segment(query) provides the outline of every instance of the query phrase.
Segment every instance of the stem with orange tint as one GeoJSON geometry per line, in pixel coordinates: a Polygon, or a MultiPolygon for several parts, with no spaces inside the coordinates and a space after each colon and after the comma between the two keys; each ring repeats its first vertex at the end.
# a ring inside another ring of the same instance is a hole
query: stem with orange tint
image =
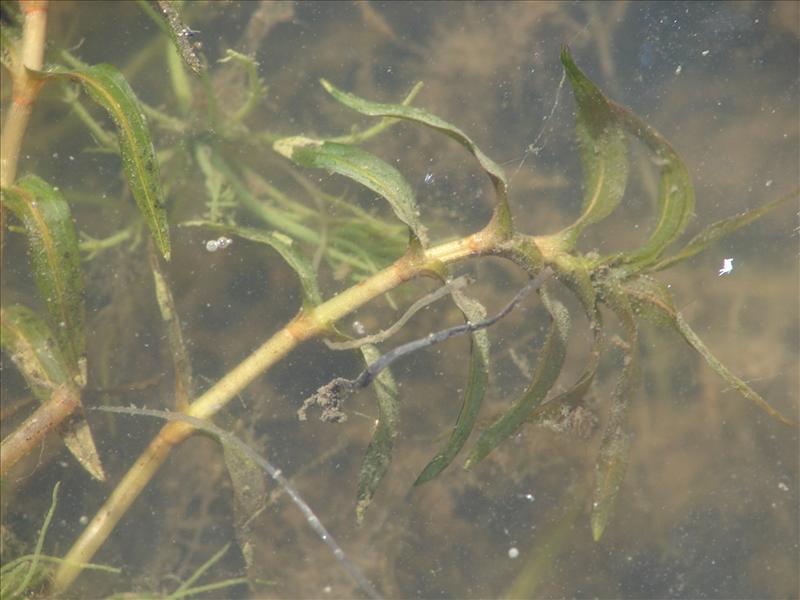
{"type": "Polygon", "coordinates": [[[46,434],[52,431],[80,406],[80,393],[73,385],[65,384],[56,389],[49,401],[42,405],[21,424],[0,444],[0,477],[4,476],[10,468],[39,444],[46,434]]]}
{"type": "Polygon", "coordinates": [[[11,52],[12,101],[0,135],[0,187],[9,187],[15,180],[22,141],[36,99],[42,83],[30,76],[26,69],[42,70],[46,36],[48,0],[20,0],[20,6],[24,16],[23,35],[20,46],[11,52]]]}

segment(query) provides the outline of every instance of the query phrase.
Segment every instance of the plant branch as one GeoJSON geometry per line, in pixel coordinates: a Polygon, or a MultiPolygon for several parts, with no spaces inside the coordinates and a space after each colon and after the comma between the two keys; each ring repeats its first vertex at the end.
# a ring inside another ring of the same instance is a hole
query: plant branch
{"type": "Polygon", "coordinates": [[[55,390],[50,400],[37,409],[4,440],[0,446],[0,477],[4,476],[11,467],[30,452],[41,442],[45,435],[52,431],[81,406],[80,394],[74,386],[65,384],[55,390]]]}
{"type": "Polygon", "coordinates": [[[48,0],[20,0],[20,6],[24,15],[23,34],[20,52],[14,54],[15,59],[11,66],[12,90],[12,101],[0,137],[0,187],[8,187],[13,183],[16,175],[21,145],[34,103],[43,82],[34,80],[26,69],[38,70],[42,69],[45,44],[48,4],[48,0]]]}
{"type": "MultiPolygon", "coordinates": [[[[283,358],[301,343],[321,334],[328,333],[335,322],[373,299],[418,276],[437,270],[440,266],[484,254],[499,252],[499,240],[490,223],[487,228],[462,239],[445,243],[425,251],[410,252],[382,271],[309,310],[303,310],[290,322],[271,337],[189,406],[185,414],[198,419],[210,419],[250,383],[283,358]]],[[[143,452],[71,548],[55,575],[53,589],[56,594],[66,591],[90,559],[103,543],[167,457],[172,448],[190,436],[196,429],[184,422],[173,421],[166,424],[143,452]]]]}

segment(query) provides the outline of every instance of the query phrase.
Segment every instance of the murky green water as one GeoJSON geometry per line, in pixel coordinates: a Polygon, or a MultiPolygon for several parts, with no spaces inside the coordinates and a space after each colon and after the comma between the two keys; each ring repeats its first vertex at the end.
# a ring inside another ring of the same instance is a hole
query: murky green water
{"type": "MultiPolygon", "coordinates": [[[[516,227],[533,235],[557,231],[577,216],[583,194],[568,85],[560,91],[559,45],[566,41],[580,67],[612,98],[634,110],[670,140],[692,173],[697,196],[696,216],[688,235],[721,218],[767,203],[798,186],[798,5],[794,3],[313,3],[199,2],[187,7],[187,19],[202,41],[220,111],[242,106],[248,84],[241,70],[217,62],[228,48],[255,55],[268,95],[236,131],[209,127],[208,102],[201,85],[194,82],[191,108],[182,114],[166,73],[163,35],[133,2],[57,2],[51,6],[50,31],[54,46],[69,48],[86,63],[109,62],[121,69],[142,101],[189,124],[184,133],[153,126],[170,203],[174,258],[168,269],[200,390],[208,387],[296,314],[301,298],[295,276],[271,250],[239,239],[224,252],[206,253],[207,232],[176,226],[207,211],[208,189],[195,157],[201,145],[213,146],[226,160],[253,173],[244,183],[256,197],[267,197],[261,178],[312,209],[317,208],[265,140],[288,135],[333,135],[372,124],[331,100],[317,81],[322,77],[365,98],[397,103],[418,80],[426,84],[414,103],[461,127],[510,174],[516,227]]],[[[388,598],[578,597],[782,598],[798,596],[798,433],[764,416],[724,384],[676,335],[646,325],[641,333],[642,383],[633,402],[631,460],[613,519],[600,543],[593,542],[588,520],[598,431],[588,441],[529,427],[467,474],[457,462],[439,478],[408,494],[412,482],[443,441],[457,415],[469,357],[467,339],[453,339],[395,367],[403,403],[393,464],[361,527],[354,524],[355,485],[377,411],[370,391],[356,397],[346,424],[298,423],[294,412],[310,392],[336,375],[352,377],[362,368],[356,359],[308,342],[249,387],[217,421],[263,451],[282,468],[346,551],[388,598]]],[[[797,206],[791,202],[700,256],[657,277],[671,286],[681,312],[719,358],[786,414],[797,415],[799,347],[797,206]],[[716,275],[725,258],[734,258],[734,270],[723,278],[716,275]]],[[[232,492],[217,445],[197,436],[175,452],[93,561],[125,568],[123,576],[84,574],[74,588],[81,598],[128,591],[168,593],[229,541],[234,547],[203,581],[241,576],[245,565],[236,546],[232,492]]],[[[170,407],[173,381],[143,244],[124,244],[87,263],[90,389],[111,388],[155,378],[141,391],[87,394],[83,402],[170,407]]],[[[65,552],[160,425],[147,420],[89,415],[111,482],[93,483],[54,437],[3,484],[3,524],[31,547],[57,480],[62,480],[61,500],[44,551],[57,556],[65,552]]],[[[41,99],[28,132],[20,172],[35,172],[60,187],[72,204],[79,231],[103,239],[138,218],[114,155],[92,151],[96,144],[53,86],[41,99]]],[[[434,242],[465,235],[484,225],[492,210],[491,188],[470,157],[451,140],[403,123],[365,146],[401,170],[414,190],[434,242]]],[[[272,582],[252,597],[350,597],[357,593],[347,576],[286,497],[276,496],[253,524],[255,573],[272,582]]],[[[522,392],[527,381],[522,362],[533,363],[547,323],[536,300],[493,328],[493,380],[481,417],[488,420],[522,392]]],[[[607,252],[637,247],[649,231],[656,178],[644,152],[638,152],[624,206],[607,222],[586,232],[579,247],[607,252]]],[[[479,279],[473,292],[493,310],[502,306],[524,278],[510,263],[480,258],[462,267],[479,279]]],[[[10,235],[4,253],[3,300],[34,303],[21,236],[10,235]]],[[[368,192],[338,177],[302,170],[314,185],[391,222],[391,214],[368,192]]],[[[444,302],[419,315],[402,335],[403,342],[456,322],[457,314],[444,302]]],[[[561,390],[580,374],[591,342],[586,323],[576,319],[561,390]]],[[[608,351],[592,407],[604,421],[621,356],[608,351]]],[[[395,319],[389,300],[381,299],[350,317],[374,332],[395,319]]],[[[325,298],[348,286],[356,268],[322,262],[320,278],[325,298]]],[[[3,407],[26,394],[10,360],[3,356],[3,407]]],[[[406,307],[430,282],[395,291],[390,301],[406,307]]],[[[254,212],[240,211],[240,223],[267,228],[254,212]]],[[[243,586],[223,595],[247,597],[243,586]]]]}

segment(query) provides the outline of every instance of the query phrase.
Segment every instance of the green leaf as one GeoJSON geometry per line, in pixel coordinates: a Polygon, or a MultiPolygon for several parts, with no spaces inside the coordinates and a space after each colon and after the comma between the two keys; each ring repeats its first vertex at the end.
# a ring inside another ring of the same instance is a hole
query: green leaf
{"type": "Polygon", "coordinates": [[[148,251],[150,265],[154,280],[154,286],[158,305],[166,328],[167,338],[172,359],[174,375],[174,407],[178,410],[185,410],[195,396],[191,363],[181,327],[181,322],[170,286],[153,244],[149,244],[148,251]]]}
{"type": "Polygon", "coordinates": [[[410,187],[398,170],[375,156],[357,147],[296,136],[279,140],[274,145],[275,151],[301,166],[324,169],[347,177],[363,185],[386,199],[399,219],[407,225],[413,234],[425,248],[428,243],[426,228],[421,223],[415,197],[410,187]]]}
{"type": "Polygon", "coordinates": [[[167,261],[170,257],[170,244],[168,224],[164,207],[164,198],[160,182],[159,171],[151,138],[142,109],[132,89],[117,68],[108,64],[100,64],[73,71],[56,71],[35,73],[39,77],[47,79],[71,79],[80,82],[94,101],[105,109],[112,118],[117,128],[120,151],[125,175],[139,209],[148,225],[160,251],[167,261]]]}
{"type": "Polygon", "coordinates": [[[82,386],[86,382],[85,350],[85,325],[84,288],[77,240],[68,204],[60,193],[39,177],[28,175],[20,179],[14,186],[3,190],[3,201],[25,226],[35,279],[40,293],[44,301],[62,352],[73,375],[82,386]]]}
{"type": "Polygon", "coordinates": [[[91,476],[100,481],[105,481],[106,477],[99,454],[98,454],[92,431],[86,419],[81,405],[59,426],[59,433],[70,452],[91,476]]]}
{"type": "Polygon", "coordinates": [[[566,353],[566,346],[570,324],[569,313],[561,303],[550,299],[544,287],[541,287],[541,296],[543,304],[551,315],[552,321],[546,340],[539,354],[532,381],[521,397],[488,428],[480,436],[467,459],[464,467],[470,469],[487,455],[498,445],[515,432],[541,403],[557,379],[561,371],[566,353]]]}
{"type": "Polygon", "coordinates": [[[585,190],[581,216],[559,235],[564,235],[570,248],[586,226],[599,222],[611,214],[624,196],[628,173],[627,146],[624,133],[608,102],[598,87],[586,77],[574,62],[566,45],[562,46],[561,59],[570,81],[577,106],[576,133],[585,180],[584,186],[585,190]]]}
{"type": "Polygon", "coordinates": [[[303,303],[306,308],[314,307],[321,303],[321,296],[315,271],[308,259],[300,252],[292,238],[279,232],[270,232],[244,227],[226,225],[204,221],[194,221],[183,224],[187,226],[201,226],[220,233],[225,233],[256,242],[266,244],[276,250],[298,276],[303,293],[303,303]]]}
{"type": "Polygon", "coordinates": [[[407,120],[424,125],[444,134],[453,139],[469,151],[477,160],[492,182],[497,199],[495,219],[500,228],[500,234],[510,236],[511,232],[511,220],[507,197],[508,182],[502,169],[479,149],[475,143],[460,129],[438,117],[418,108],[399,104],[389,104],[373,102],[360,98],[352,94],[338,89],[330,83],[323,79],[320,84],[335,98],[344,105],[364,115],[380,117],[391,117],[407,120]]]}
{"type": "Polygon", "coordinates": [[[771,406],[763,397],[756,392],[740,378],[733,373],[713,355],[708,348],[685,321],[679,311],[675,316],[675,326],[686,341],[692,347],[704,358],[707,363],[718,375],[743,396],[772,417],[789,426],[796,428],[800,425],[798,421],[790,419],[771,406]]]}
{"type": "MultiPolygon", "coordinates": [[[[356,518],[358,523],[363,522],[364,516],[378,486],[387,472],[391,462],[394,439],[396,435],[399,416],[399,402],[396,384],[389,369],[385,369],[376,379],[374,385],[378,401],[379,416],[377,424],[360,469],[357,490],[356,518]]],[[[374,345],[367,344],[360,348],[366,364],[370,364],[379,358],[381,353],[374,345]]]]}
{"type": "MultiPolygon", "coordinates": [[[[48,511],[45,516],[44,521],[40,530],[35,548],[30,558],[29,564],[24,574],[20,578],[19,586],[10,593],[11,586],[6,586],[5,580],[3,586],[3,597],[15,599],[28,597],[33,591],[33,583],[39,583],[46,578],[49,574],[47,570],[42,568],[39,564],[43,555],[43,547],[46,535],[52,521],[57,505],[58,493],[61,483],[59,480],[54,486],[51,497],[51,503],[48,511]]],[[[12,580],[11,573],[3,572],[4,576],[12,580]]]]}
{"type": "Polygon", "coordinates": [[[673,256],[662,260],[646,269],[652,272],[663,270],[684,261],[700,253],[719,240],[747,225],[790,199],[796,199],[800,194],[800,190],[796,190],[763,206],[755,208],[747,212],[724,219],[709,226],[697,235],[679,252],[673,256]]]}
{"type": "MultiPolygon", "coordinates": [[[[9,355],[25,379],[33,395],[43,404],[49,402],[55,390],[63,385],[71,388],[77,396],[80,392],[75,388],[73,375],[49,327],[36,313],[22,305],[13,305],[7,308],[0,309],[0,344],[9,355]]],[[[105,479],[103,468],[88,424],[80,408],[61,423],[59,433],[70,451],[80,463],[92,476],[101,481],[105,479]]]]}
{"type": "Polygon", "coordinates": [[[665,285],[653,278],[645,275],[641,275],[627,280],[622,283],[623,291],[629,300],[636,315],[660,327],[674,327],[677,310],[675,306],[673,297],[665,285]]]}
{"type": "Polygon", "coordinates": [[[203,74],[206,69],[198,54],[199,45],[196,46],[192,39],[193,31],[184,24],[172,0],[162,0],[159,2],[160,16],[155,10],[151,11],[158,22],[162,16],[164,21],[160,23],[161,27],[167,31],[176,51],[180,54],[187,66],[197,75],[203,74]]]}
{"type": "Polygon", "coordinates": [[[660,169],[658,204],[659,215],[656,225],[648,241],[637,250],[604,259],[608,261],[625,264],[625,273],[631,274],[636,273],[656,262],[666,247],[682,233],[693,213],[695,200],[692,182],[685,164],[664,137],[629,110],[614,103],[609,103],[620,124],[636,137],[648,146],[655,155],[654,160],[660,169]]]}
{"type": "Polygon", "coordinates": [[[667,323],[677,330],[687,343],[698,352],[718,375],[747,399],[775,419],[792,427],[798,427],[798,422],[787,417],[774,408],[760,395],[719,361],[686,322],[676,308],[669,293],[664,286],[649,278],[639,277],[632,281],[626,281],[623,287],[624,291],[637,311],[660,323],[667,323]]]}
{"type": "Polygon", "coordinates": [[[269,496],[269,490],[261,469],[248,453],[242,452],[239,447],[231,444],[222,443],[224,459],[233,490],[233,504],[235,535],[248,571],[253,568],[254,555],[260,548],[260,543],[264,538],[256,534],[254,526],[254,516],[259,514],[264,509],[266,501],[269,496]]]}
{"type": "Polygon", "coordinates": [[[612,276],[602,286],[603,298],[610,306],[621,322],[626,334],[626,340],[623,347],[623,370],[612,393],[611,411],[601,444],[595,468],[595,486],[591,517],[592,534],[595,541],[600,539],[611,517],[616,499],[624,479],[627,467],[630,447],[630,434],[628,433],[627,416],[635,387],[638,381],[638,326],[635,320],[632,307],[617,280],[612,276]]]}
{"type": "MultiPolygon", "coordinates": [[[[327,138],[328,141],[353,145],[358,145],[380,134],[392,126],[398,123],[399,119],[388,117],[383,117],[378,123],[362,131],[360,131],[354,127],[348,134],[327,138]]],[[[422,81],[416,83],[400,104],[407,106],[412,102],[424,86],[422,81]]]]}
{"type": "Polygon", "coordinates": [[[0,309],[0,343],[11,358],[27,382],[33,394],[42,402],[48,401],[53,391],[60,386],[71,381],[70,370],[56,341],[49,327],[34,311],[22,305],[14,305],[0,309]]]}
{"type": "MultiPolygon", "coordinates": [[[[467,384],[461,408],[454,427],[445,445],[426,466],[414,482],[415,487],[436,478],[452,461],[464,445],[473,430],[488,385],[490,361],[490,344],[486,329],[476,331],[471,334],[471,350],[467,384]]],[[[479,303],[457,290],[452,290],[452,297],[468,321],[477,322],[485,318],[486,314],[485,308],[479,303]]]]}
{"type": "MultiPolygon", "coordinates": [[[[565,414],[574,410],[583,403],[583,399],[590,388],[596,375],[604,345],[604,338],[601,323],[601,313],[595,308],[594,313],[589,315],[590,326],[593,336],[593,342],[589,354],[587,365],[578,380],[570,388],[554,397],[534,410],[526,421],[531,424],[538,425],[557,423],[563,423],[565,414]]],[[[581,431],[574,431],[581,436],[581,431]]]]}
{"type": "MultiPolygon", "coordinates": [[[[604,435],[595,468],[595,483],[594,498],[590,521],[594,541],[600,540],[611,517],[617,496],[624,478],[628,464],[630,445],[630,436],[624,427],[617,426],[608,429],[604,435]]],[[[613,401],[617,402],[622,397],[615,392],[613,401]]],[[[620,387],[626,384],[622,381],[620,387]]]]}

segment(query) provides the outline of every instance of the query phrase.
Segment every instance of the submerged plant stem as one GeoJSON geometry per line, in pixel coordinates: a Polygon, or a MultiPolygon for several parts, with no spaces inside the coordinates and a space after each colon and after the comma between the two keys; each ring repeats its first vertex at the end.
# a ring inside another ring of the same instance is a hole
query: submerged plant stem
{"type": "Polygon", "coordinates": [[[19,5],[24,15],[23,35],[20,47],[13,52],[12,93],[12,101],[0,135],[0,187],[8,187],[13,183],[16,175],[21,144],[41,85],[27,72],[26,68],[39,71],[42,67],[45,43],[48,8],[48,0],[22,0],[19,5]]]}
{"type": "MultiPolygon", "coordinates": [[[[298,316],[271,337],[189,406],[185,414],[198,419],[208,419],[222,409],[242,390],[301,343],[328,331],[332,324],[366,303],[405,282],[434,269],[437,265],[448,264],[483,254],[500,252],[497,237],[492,229],[488,228],[462,239],[442,244],[419,254],[407,254],[382,271],[311,309],[301,311],[298,316]]],[[[132,466],[68,552],[54,577],[53,590],[57,595],[66,591],[108,536],[165,460],[174,446],[182,442],[196,430],[186,422],[172,421],[165,425],[132,466]]]]}
{"type": "Polygon", "coordinates": [[[245,454],[249,457],[271,477],[275,480],[278,484],[289,496],[321,539],[332,551],[337,560],[369,598],[380,598],[381,596],[357,566],[348,559],[341,548],[297,490],[286,478],[281,471],[260,455],[236,436],[218,427],[209,421],[199,419],[182,414],[156,410],[120,407],[97,407],[93,410],[117,413],[157,417],[175,422],[185,422],[200,430],[206,431],[217,437],[222,444],[232,447],[245,454]]]}
{"type": "Polygon", "coordinates": [[[477,322],[469,322],[448,328],[396,347],[372,362],[353,380],[338,377],[318,389],[316,393],[305,400],[298,412],[299,420],[305,420],[307,409],[318,403],[323,409],[322,421],[343,422],[347,417],[341,410],[341,404],[355,392],[367,386],[385,369],[401,357],[444,341],[454,336],[474,332],[491,326],[507,315],[527,295],[541,286],[552,274],[551,268],[546,268],[521,289],[503,309],[495,315],[477,322]]]}
{"type": "Polygon", "coordinates": [[[384,341],[399,331],[413,315],[423,308],[449,294],[454,290],[461,289],[470,283],[471,279],[466,276],[461,276],[435,290],[412,304],[399,320],[390,327],[375,334],[364,336],[356,339],[343,342],[334,342],[327,339],[323,340],[328,348],[334,350],[343,350],[356,349],[368,344],[377,344],[384,341]]]}

